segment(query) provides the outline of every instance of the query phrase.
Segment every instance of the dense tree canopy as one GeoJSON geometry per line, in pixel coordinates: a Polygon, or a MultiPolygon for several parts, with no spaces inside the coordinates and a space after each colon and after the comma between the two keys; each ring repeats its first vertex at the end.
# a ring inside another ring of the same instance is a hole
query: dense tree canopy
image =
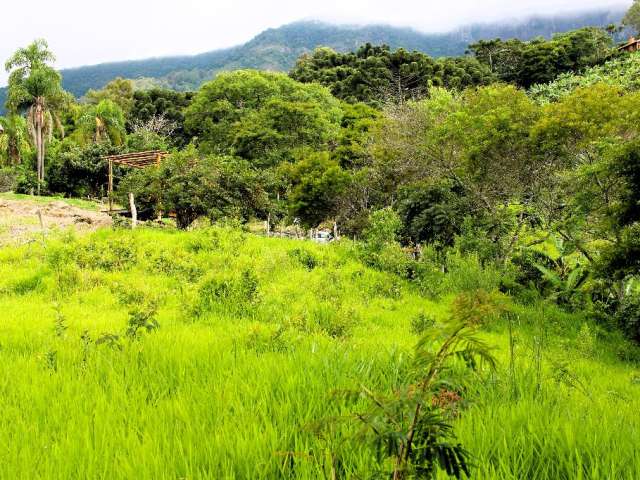
{"type": "Polygon", "coordinates": [[[185,147],[191,139],[185,129],[184,109],[190,105],[194,94],[154,88],[149,90],[139,90],[134,92],[132,108],[128,116],[128,129],[132,132],[139,129],[149,129],[171,138],[171,143],[177,147],[185,147]]]}
{"type": "Polygon", "coordinates": [[[368,44],[351,53],[339,53],[327,48],[320,48],[300,59],[290,74],[293,79],[306,83],[315,82],[328,87],[336,97],[351,103],[362,102],[378,106],[390,100],[403,100],[424,96],[432,86],[441,86],[460,89],[471,86],[486,85],[495,79],[489,69],[474,59],[468,58],[456,58],[435,60],[423,53],[411,52],[401,49],[393,51],[387,46],[375,46],[368,44]]]}
{"type": "Polygon", "coordinates": [[[342,114],[339,103],[325,88],[315,85],[303,85],[281,74],[252,71],[240,71],[220,75],[213,81],[203,86],[185,112],[185,124],[188,132],[197,138],[202,151],[212,153],[229,153],[237,155],[259,166],[270,166],[291,158],[292,151],[299,148],[324,149],[337,137],[342,114]]]}
{"type": "Polygon", "coordinates": [[[551,40],[537,39],[527,42],[514,39],[504,41],[500,39],[478,41],[468,47],[471,53],[501,80],[527,88],[533,85],[550,82],[562,73],[580,71],[587,67],[593,66],[601,63],[613,55],[613,41],[610,35],[602,29],[589,27],[562,34],[555,35],[551,40]]]}

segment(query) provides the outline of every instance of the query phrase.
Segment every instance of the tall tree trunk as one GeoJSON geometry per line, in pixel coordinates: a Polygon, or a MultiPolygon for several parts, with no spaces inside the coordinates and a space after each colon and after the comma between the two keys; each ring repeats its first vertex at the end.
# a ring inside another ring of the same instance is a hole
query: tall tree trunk
{"type": "Polygon", "coordinates": [[[17,165],[21,163],[21,158],[18,143],[17,137],[13,136],[8,139],[8,153],[9,161],[11,165],[17,165]]]}
{"type": "Polygon", "coordinates": [[[44,135],[43,131],[44,127],[44,100],[41,96],[36,99],[35,123],[36,137],[37,174],[38,180],[37,190],[38,196],[41,194],[41,185],[44,179],[44,135]]]}
{"type": "Polygon", "coordinates": [[[37,169],[37,195],[40,196],[41,190],[41,174],[42,168],[41,170],[42,158],[41,150],[42,138],[42,128],[37,117],[36,119],[36,147],[37,169]]]}

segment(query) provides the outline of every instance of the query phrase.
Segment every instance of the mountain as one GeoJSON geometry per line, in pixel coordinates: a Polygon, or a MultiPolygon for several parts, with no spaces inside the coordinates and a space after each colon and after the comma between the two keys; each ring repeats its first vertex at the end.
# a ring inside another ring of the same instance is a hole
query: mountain
{"type": "MultiPolygon", "coordinates": [[[[435,57],[463,55],[469,44],[481,39],[500,38],[518,38],[526,40],[540,36],[549,37],[554,34],[586,26],[605,26],[612,23],[618,23],[624,14],[624,8],[618,8],[558,16],[540,16],[511,21],[469,25],[447,33],[429,34],[412,29],[381,25],[359,26],[334,25],[315,21],[298,22],[265,31],[244,45],[190,56],[180,56],[111,63],[62,70],[64,88],[80,98],[87,90],[100,88],[116,77],[135,79],[139,88],[158,86],[180,90],[192,90],[221,71],[245,68],[251,68],[280,71],[289,71],[299,56],[320,46],[328,46],[338,51],[351,51],[368,42],[375,44],[387,44],[391,47],[422,51],[435,57]]],[[[4,104],[4,90],[0,89],[0,109],[4,104]]]]}

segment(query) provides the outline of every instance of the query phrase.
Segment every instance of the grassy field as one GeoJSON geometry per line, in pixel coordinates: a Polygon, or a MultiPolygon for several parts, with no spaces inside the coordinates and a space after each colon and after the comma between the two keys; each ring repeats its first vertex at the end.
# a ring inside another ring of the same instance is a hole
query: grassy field
{"type": "MultiPolygon", "coordinates": [[[[358,422],[339,422],[320,437],[311,426],[335,417],[351,418],[363,405],[336,399],[334,391],[362,386],[389,392],[405,373],[418,336],[415,325],[420,318],[446,321],[452,300],[462,289],[496,289],[498,280],[471,259],[458,259],[445,278],[426,293],[401,278],[365,267],[351,242],[322,246],[304,242],[263,238],[231,229],[213,228],[189,233],[140,229],[135,232],[105,229],[81,238],[66,232],[56,240],[0,249],[0,478],[197,479],[330,478],[329,457],[338,457],[340,478],[374,478],[379,466],[370,448],[355,438],[358,422]]],[[[513,304],[511,316],[488,321],[482,334],[499,359],[498,370],[470,377],[455,432],[474,457],[474,479],[640,479],[640,416],[640,376],[634,347],[581,317],[534,300],[528,306],[513,304]]]]}

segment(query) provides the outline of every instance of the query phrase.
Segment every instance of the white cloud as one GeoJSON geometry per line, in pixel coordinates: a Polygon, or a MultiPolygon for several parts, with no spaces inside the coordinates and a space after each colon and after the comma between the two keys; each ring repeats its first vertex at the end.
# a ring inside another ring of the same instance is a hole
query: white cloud
{"type": "MultiPolygon", "coordinates": [[[[263,30],[301,19],[321,19],[340,22],[381,23],[410,26],[425,31],[444,31],[466,23],[503,19],[532,14],[543,14],[626,4],[631,0],[461,0],[454,2],[426,0],[317,0],[275,0],[267,1],[245,0],[114,0],[107,2],[94,2],[86,0],[33,0],[29,2],[3,2],[0,6],[0,59],[3,63],[16,49],[29,43],[36,38],[46,38],[58,58],[57,66],[61,68],[112,61],[178,54],[190,54],[243,43],[263,30]]],[[[7,79],[0,71],[0,85],[7,79]]]]}

